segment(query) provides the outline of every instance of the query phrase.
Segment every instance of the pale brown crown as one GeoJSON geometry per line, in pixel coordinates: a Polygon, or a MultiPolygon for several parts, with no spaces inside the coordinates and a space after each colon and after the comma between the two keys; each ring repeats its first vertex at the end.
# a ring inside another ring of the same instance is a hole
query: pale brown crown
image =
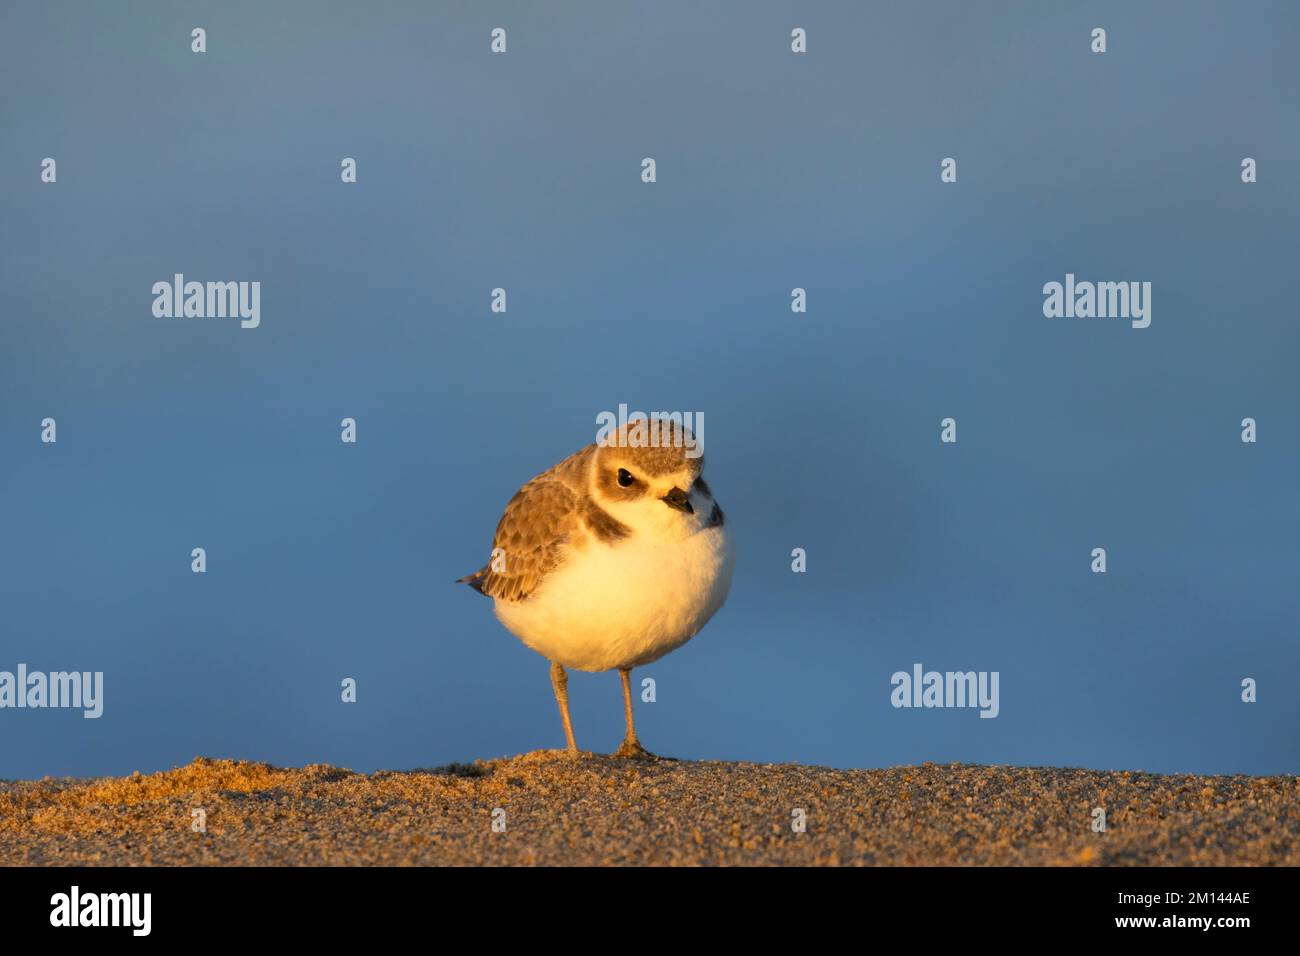
{"type": "Polygon", "coordinates": [[[691,431],[672,419],[637,419],[627,423],[597,447],[597,467],[607,469],[615,462],[647,477],[654,478],[677,473],[687,468],[697,477],[703,466],[703,456],[688,457],[688,452],[693,456],[700,450],[694,447],[695,441],[691,431]]]}

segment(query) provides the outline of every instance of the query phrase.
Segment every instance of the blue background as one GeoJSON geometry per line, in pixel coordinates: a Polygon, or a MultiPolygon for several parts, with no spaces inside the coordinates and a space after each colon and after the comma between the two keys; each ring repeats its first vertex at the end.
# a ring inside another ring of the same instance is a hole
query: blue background
{"type": "MultiPolygon", "coordinates": [[[[878,766],[932,760],[1204,772],[1294,773],[1300,753],[1296,484],[1300,469],[1296,246],[1300,13],[1294,3],[800,4],[26,3],[0,11],[0,669],[104,670],[106,713],[0,710],[0,777],[152,771],[204,755],[369,768],[426,766],[563,744],[545,664],[494,621],[488,601],[451,581],[485,562],[500,509],[522,482],[594,438],[597,412],[629,406],[704,412],[709,479],[727,511],[739,559],[730,603],[693,643],[633,676],[657,679],[658,702],[637,705],[645,745],[679,757],[878,766]],[[928,668],[1001,672],[1001,715],[891,708],[889,676],[920,661],[928,668]],[[1071,271],[1083,279],[1152,281],[1153,324],[1043,318],[1041,286],[1071,271]],[[178,271],[195,280],[261,280],[263,324],[153,318],[151,286],[178,271]],[[489,53],[489,30],[508,29],[508,54],[489,53]],[[943,417],[958,419],[958,445],[938,441],[943,417]],[[1089,52],[1092,27],[1108,29],[1109,53],[1089,52]],[[1243,156],[1259,160],[1259,183],[1240,183],[1243,156]],[[358,444],[339,442],[342,417],[358,419],[358,444]],[[940,184],[939,161],[957,158],[959,182],[940,184]],[[191,27],[208,29],[208,53],[190,53],[191,27]],[[358,159],[359,183],[340,183],[342,157],[358,159]],[[1239,441],[1244,416],[1259,420],[1259,444],[1239,441]],[[1091,574],[1091,548],[1108,549],[1109,573],[1091,574]],[[792,27],[808,29],[808,54],[790,53],[792,27]],[[58,419],[58,444],[39,442],[43,417],[58,419]],[[1239,701],[1244,676],[1259,680],[1259,703],[1239,701]],[[508,289],[508,313],[487,310],[495,286],[508,289]],[[794,286],[808,289],[808,314],[789,311],[794,286]],[[359,703],[339,702],[345,676],[358,679],[359,703]],[[807,549],[808,573],[790,573],[791,548],[807,549]],[[58,160],[58,184],[38,180],[45,156],[58,160]],[[658,160],[658,183],[639,181],[644,156],[658,160]],[[189,571],[196,546],[208,549],[208,574],[189,571]]],[[[623,734],[617,677],[574,674],[570,686],[579,744],[609,751],[623,734]]]]}

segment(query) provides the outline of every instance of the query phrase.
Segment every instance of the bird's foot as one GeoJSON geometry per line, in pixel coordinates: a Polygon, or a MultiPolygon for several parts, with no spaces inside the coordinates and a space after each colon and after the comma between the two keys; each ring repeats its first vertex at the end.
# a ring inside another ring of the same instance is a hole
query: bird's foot
{"type": "Polygon", "coordinates": [[[658,756],[645,749],[636,738],[626,739],[621,745],[611,756],[618,758],[640,760],[659,760],[658,756]]]}

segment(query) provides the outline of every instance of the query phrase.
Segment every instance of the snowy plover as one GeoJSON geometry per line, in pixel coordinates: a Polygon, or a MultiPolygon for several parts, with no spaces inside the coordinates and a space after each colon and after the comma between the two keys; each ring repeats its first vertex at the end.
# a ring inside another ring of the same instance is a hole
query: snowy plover
{"type": "Polygon", "coordinates": [[[629,674],[632,668],[653,662],[691,639],[724,603],[729,590],[733,561],[724,530],[724,516],[702,476],[703,457],[687,457],[692,435],[679,424],[660,423],[668,439],[653,447],[628,441],[629,422],[607,441],[587,446],[526,483],[509,502],[497,527],[490,564],[460,580],[495,600],[495,614],[523,643],[551,661],[551,677],[570,753],[577,752],[568,706],[566,667],[587,671],[619,670],[625,707],[626,737],[615,756],[648,757],[635,734],[629,674]]]}

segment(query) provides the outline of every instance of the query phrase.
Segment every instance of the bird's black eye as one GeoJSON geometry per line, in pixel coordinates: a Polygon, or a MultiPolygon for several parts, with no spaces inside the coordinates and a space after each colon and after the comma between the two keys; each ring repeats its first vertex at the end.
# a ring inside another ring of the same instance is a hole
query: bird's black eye
{"type": "Polygon", "coordinates": [[[620,486],[625,488],[631,486],[635,480],[632,474],[624,468],[619,468],[617,474],[617,481],[620,486]]]}

